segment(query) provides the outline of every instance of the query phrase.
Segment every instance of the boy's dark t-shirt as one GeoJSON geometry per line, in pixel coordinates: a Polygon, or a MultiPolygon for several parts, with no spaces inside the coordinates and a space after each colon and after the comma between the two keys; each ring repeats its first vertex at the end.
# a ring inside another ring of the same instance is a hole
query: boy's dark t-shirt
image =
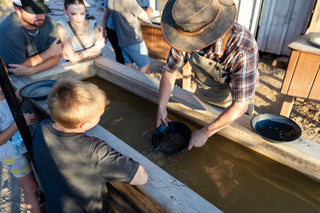
{"type": "MultiPolygon", "coordinates": [[[[102,200],[101,196],[105,189],[105,182],[119,182],[130,183],[137,171],[139,164],[130,158],[119,153],[109,146],[106,142],[94,137],[86,135],[82,133],[65,133],[57,130],[52,127],[52,121],[45,120],[41,122],[37,127],[33,135],[33,158],[41,184],[42,184],[47,203],[48,212],[68,212],[72,213],[89,212],[102,212],[102,200]]],[[[103,209],[103,212],[108,211],[108,209],[103,209]]]]}

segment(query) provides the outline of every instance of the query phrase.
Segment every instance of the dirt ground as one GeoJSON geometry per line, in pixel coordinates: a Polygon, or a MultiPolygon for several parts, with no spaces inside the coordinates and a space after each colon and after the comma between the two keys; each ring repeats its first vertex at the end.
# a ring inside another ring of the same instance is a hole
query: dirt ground
{"type": "MultiPolygon", "coordinates": [[[[260,75],[260,84],[256,90],[255,103],[255,114],[262,113],[274,113],[279,114],[284,96],[280,91],[286,68],[285,64],[280,67],[276,67],[271,64],[280,57],[270,54],[260,53],[260,59],[258,67],[260,75]]],[[[312,140],[320,144],[320,102],[314,102],[301,99],[297,99],[294,104],[290,117],[290,118],[298,123],[302,130],[302,137],[312,140]]],[[[26,212],[25,206],[23,203],[23,194],[17,181],[4,167],[0,167],[0,187],[0,212],[26,212]]],[[[102,10],[99,6],[102,0],[87,0],[87,16],[95,17],[97,22],[101,24],[102,10]]],[[[45,0],[46,4],[51,8],[52,12],[50,15],[57,20],[66,18],[63,12],[63,1],[59,0],[45,0]]],[[[151,59],[151,64],[150,75],[160,78],[165,62],[154,59],[151,59]]],[[[5,1],[0,8],[0,20],[7,15],[12,10],[11,1],[5,1]]],[[[113,58],[114,60],[114,55],[110,44],[108,43],[102,52],[103,56],[113,58]]],[[[181,86],[182,76],[180,73],[176,82],[176,86],[181,86]]],[[[195,87],[195,83],[192,79],[191,92],[195,87]]]]}

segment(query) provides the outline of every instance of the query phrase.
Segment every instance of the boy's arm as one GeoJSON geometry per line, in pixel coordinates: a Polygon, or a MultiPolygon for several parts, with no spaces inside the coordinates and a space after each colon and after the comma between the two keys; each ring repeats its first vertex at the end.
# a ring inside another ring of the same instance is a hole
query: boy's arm
{"type": "Polygon", "coordinates": [[[135,185],[142,185],[146,183],[147,183],[148,177],[148,175],[144,168],[140,163],[137,171],[131,182],[128,184],[135,185]]]}

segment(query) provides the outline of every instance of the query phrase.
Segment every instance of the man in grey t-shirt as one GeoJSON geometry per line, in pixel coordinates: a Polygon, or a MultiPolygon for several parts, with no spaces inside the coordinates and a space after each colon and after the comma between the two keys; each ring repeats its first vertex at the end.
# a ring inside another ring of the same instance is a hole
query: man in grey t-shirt
{"type": "Polygon", "coordinates": [[[133,63],[134,63],[138,66],[140,71],[144,73],[148,72],[150,61],[149,63],[148,51],[143,38],[141,30],[140,23],[139,19],[143,21],[148,21],[151,17],[153,10],[150,6],[145,10],[140,6],[136,0],[109,0],[108,5],[112,20],[113,20],[119,44],[122,50],[126,65],[132,67],[133,63]]]}
{"type": "Polygon", "coordinates": [[[60,56],[62,49],[62,44],[58,44],[58,35],[56,25],[56,21],[44,14],[52,11],[45,5],[43,0],[13,0],[14,7],[15,11],[5,18],[0,24],[0,56],[9,67],[9,71],[19,76],[33,75],[34,74],[51,68],[55,66],[59,63],[60,56]]]}

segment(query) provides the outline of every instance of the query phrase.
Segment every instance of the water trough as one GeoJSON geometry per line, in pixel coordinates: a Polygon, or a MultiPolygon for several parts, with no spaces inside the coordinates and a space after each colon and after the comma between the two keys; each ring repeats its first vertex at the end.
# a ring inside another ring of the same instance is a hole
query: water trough
{"type": "MultiPolygon", "coordinates": [[[[147,185],[138,187],[124,186],[121,184],[113,184],[115,191],[123,193],[132,199],[134,204],[132,208],[143,209],[150,208],[149,212],[169,211],[170,212],[221,212],[217,208],[199,196],[183,184],[171,176],[147,159],[117,138],[101,127],[98,126],[88,132],[88,133],[109,141],[114,148],[134,158],[143,164],[151,176],[147,185]],[[145,196],[150,200],[146,201],[145,196]],[[137,193],[141,195],[137,197],[137,193]]],[[[158,98],[158,90],[159,80],[145,75],[125,66],[119,64],[109,59],[101,57],[93,61],[82,62],[75,65],[68,63],[61,64],[57,67],[30,77],[17,78],[13,78],[13,84],[17,87],[21,87],[28,83],[38,80],[50,79],[54,80],[68,78],[83,80],[84,79],[95,76],[105,79],[148,100],[156,103],[158,98]]],[[[266,141],[252,130],[250,126],[250,116],[245,115],[229,126],[219,132],[223,136],[233,141],[298,171],[308,176],[317,181],[320,181],[320,145],[304,138],[294,142],[277,144],[266,141]]],[[[202,102],[194,95],[186,91],[179,88],[175,88],[169,103],[168,109],[201,125],[206,125],[219,115],[220,110],[202,102]]]]}

